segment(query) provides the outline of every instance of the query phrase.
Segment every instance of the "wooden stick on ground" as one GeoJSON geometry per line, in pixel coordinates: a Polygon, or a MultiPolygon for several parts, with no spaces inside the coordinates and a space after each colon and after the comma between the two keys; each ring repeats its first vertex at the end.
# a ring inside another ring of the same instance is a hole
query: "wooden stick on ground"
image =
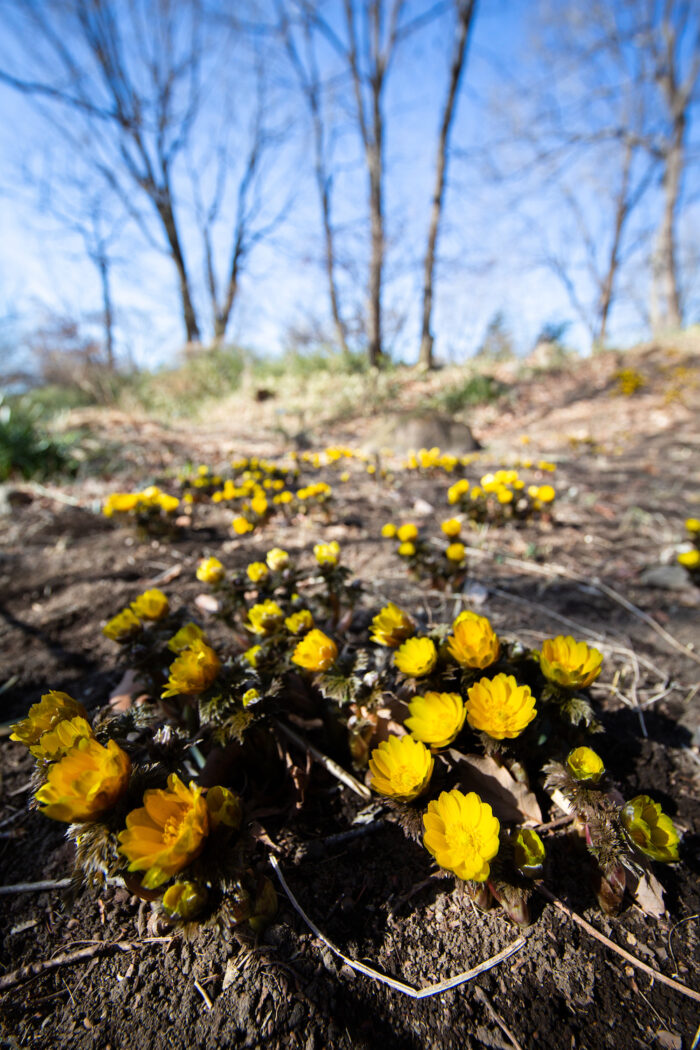
{"type": "Polygon", "coordinates": [[[106,954],[116,949],[123,952],[136,950],[148,944],[163,943],[170,943],[173,937],[152,937],[137,941],[125,941],[99,942],[72,952],[64,953],[50,958],[27,964],[7,974],[0,976],[0,993],[4,992],[29,979],[55,969],[106,954]]]}
{"type": "Polygon", "coordinates": [[[331,758],[321,752],[287,725],[279,720],[275,720],[274,724],[277,729],[292,742],[302,749],[305,750],[333,776],[348,787],[366,801],[370,800],[372,796],[370,790],[331,758]]]}

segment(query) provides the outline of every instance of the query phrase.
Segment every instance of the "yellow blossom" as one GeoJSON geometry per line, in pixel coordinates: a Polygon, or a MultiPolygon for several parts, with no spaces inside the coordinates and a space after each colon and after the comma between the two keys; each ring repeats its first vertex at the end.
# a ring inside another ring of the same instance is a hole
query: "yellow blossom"
{"type": "Polygon", "coordinates": [[[413,557],[416,553],[416,546],[410,541],[401,542],[397,550],[398,554],[403,557],[413,557]]]}
{"type": "Polygon", "coordinates": [[[196,641],[206,641],[206,636],[200,627],[193,622],[189,622],[178,630],[168,642],[168,648],[175,653],[179,653],[183,650],[188,648],[196,641]]]}
{"type": "Polygon", "coordinates": [[[131,609],[125,608],[119,613],[106,623],[102,629],[102,634],[111,640],[118,642],[122,642],[128,640],[142,629],[141,622],[131,609]]]}
{"type": "Polygon", "coordinates": [[[515,833],[513,838],[514,858],[515,866],[523,875],[533,878],[537,877],[541,874],[545,856],[545,847],[539,835],[533,829],[525,828],[519,828],[515,833]]]}
{"type": "Polygon", "coordinates": [[[686,530],[693,534],[700,533],[700,519],[692,517],[685,519],[685,526],[686,530]]]}
{"type": "Polygon", "coordinates": [[[56,726],[42,735],[38,743],[31,751],[37,758],[49,761],[55,761],[67,753],[80,739],[93,737],[92,728],[85,718],[80,716],[76,716],[59,721],[56,726]]]}
{"type": "Polygon", "coordinates": [[[429,692],[422,696],[415,696],[409,704],[410,717],[405,722],[413,737],[433,748],[444,748],[454,740],[462,728],[466,715],[466,711],[461,696],[456,693],[429,692]]]}
{"type": "Polygon", "coordinates": [[[392,523],[386,523],[382,527],[381,532],[382,538],[394,538],[397,533],[397,527],[392,523]]]}
{"type": "Polygon", "coordinates": [[[414,633],[415,627],[413,620],[401,609],[390,601],[372,620],[370,631],[371,640],[381,645],[393,648],[399,645],[414,633]]]}
{"type": "Polygon", "coordinates": [[[86,718],[87,713],[83,705],[66,693],[53,690],[41,696],[40,701],[31,706],[25,718],[13,725],[10,739],[24,744],[37,757],[42,753],[39,741],[43,735],[56,727],[61,721],[78,717],[86,718]]]}
{"type": "Polygon", "coordinates": [[[130,758],[113,740],[109,740],[105,748],[92,737],[81,737],[62,759],[48,767],[47,782],[38,789],[36,797],[44,814],[54,819],[67,822],[82,822],[96,819],[115,804],[127,789],[131,768],[130,758]]]}
{"type": "Polygon", "coordinates": [[[255,668],[257,665],[258,656],[262,648],[262,646],[258,644],[250,647],[243,653],[243,657],[247,660],[250,665],[255,668]]]}
{"type": "Polygon", "coordinates": [[[568,688],[577,689],[590,685],[600,674],[603,657],[599,651],[583,642],[577,642],[572,636],[558,636],[553,639],[548,639],[543,642],[540,657],[541,670],[548,679],[568,688]]]}
{"type": "Polygon", "coordinates": [[[535,699],[527,685],[518,685],[514,676],[501,673],[491,679],[483,678],[468,690],[467,718],[472,728],[485,732],[494,739],[499,740],[518,737],[536,716],[535,699]]]}
{"type": "Polygon", "coordinates": [[[339,559],[340,547],[339,543],[335,540],[328,543],[317,543],[313,549],[315,558],[320,565],[336,565],[339,559]]]}
{"type": "Polygon", "coordinates": [[[536,498],[542,503],[551,503],[555,498],[555,490],[553,486],[549,485],[542,485],[537,488],[536,498]]]}
{"type": "Polygon", "coordinates": [[[258,603],[251,607],[248,614],[248,620],[245,626],[251,633],[265,635],[270,633],[284,618],[284,612],[274,600],[268,599],[261,603],[258,603]]]}
{"type": "Polygon", "coordinates": [[[156,502],[165,513],[173,513],[179,506],[180,502],[178,498],[165,493],[160,493],[157,497],[156,502]]]}
{"type": "Polygon", "coordinates": [[[285,626],[290,633],[295,634],[300,634],[312,629],[314,625],[313,616],[310,610],[306,609],[302,609],[285,618],[285,626]]]}
{"type": "Polygon", "coordinates": [[[336,660],[338,653],[336,643],[319,629],[312,629],[297,645],[291,657],[292,662],[308,670],[315,671],[327,671],[336,660]]]}
{"type": "Polygon", "coordinates": [[[265,495],[261,492],[255,495],[251,500],[251,509],[258,517],[262,517],[266,512],[268,508],[268,501],[265,495]]]}
{"type": "Polygon", "coordinates": [[[700,550],[696,549],[692,549],[692,550],[679,553],[677,558],[678,562],[684,567],[689,570],[693,570],[700,567],[700,550]]]}
{"type": "Polygon", "coordinates": [[[396,535],[398,539],[401,543],[413,541],[418,537],[418,529],[416,525],[412,523],[405,523],[398,528],[396,535]]]}
{"type": "Polygon", "coordinates": [[[246,572],[249,578],[253,583],[257,583],[264,579],[269,573],[269,567],[263,562],[256,561],[247,566],[246,572]]]}
{"type": "Polygon", "coordinates": [[[646,795],[640,795],[632,799],[623,806],[621,812],[621,819],[628,836],[637,848],[654,860],[668,862],[678,860],[679,837],[670,818],[662,811],[661,806],[646,795]]]}
{"type": "Polygon", "coordinates": [[[466,553],[465,545],[460,542],[452,542],[446,549],[445,554],[448,560],[457,564],[464,560],[466,553]]]}
{"type": "Polygon", "coordinates": [[[269,568],[273,571],[280,571],[288,567],[290,563],[290,557],[287,551],[278,547],[274,547],[266,553],[266,562],[269,568]]]}
{"type": "Polygon", "coordinates": [[[461,880],[487,881],[490,871],[490,861],[498,854],[500,823],[494,816],[490,805],[486,803],[473,791],[465,795],[456,788],[448,792],[442,792],[438,799],[431,801],[423,817],[424,831],[423,843],[441,868],[453,872],[461,880]]]}
{"type": "Polygon", "coordinates": [[[236,830],[240,828],[242,821],[242,804],[239,796],[224,786],[214,786],[209,789],[206,795],[206,803],[212,829],[216,829],[221,824],[236,830]]]}
{"type": "Polygon", "coordinates": [[[245,691],[241,698],[241,703],[244,708],[260,699],[260,693],[256,688],[252,687],[245,691]]]}
{"type": "Polygon", "coordinates": [[[119,834],[120,851],[129,859],[129,872],[145,871],[141,884],[147,889],[157,888],[192,862],[201,852],[210,829],[209,813],[201,789],[192,783],[187,787],[175,773],[168,776],[167,789],[148,789],[143,796],[144,807],[129,812],[126,819],[127,828],[119,834]]]}
{"type": "Polygon", "coordinates": [[[422,677],[430,674],[437,663],[437,651],[434,643],[430,638],[420,637],[414,637],[406,640],[394,654],[393,661],[398,670],[407,675],[414,677],[422,677]]]}
{"type": "Polygon", "coordinates": [[[108,497],[103,506],[103,514],[107,517],[111,517],[116,513],[127,513],[134,510],[138,507],[140,500],[140,495],[137,493],[113,493],[108,497]]]}
{"type": "Polygon", "coordinates": [[[242,516],[238,516],[231,522],[234,532],[238,535],[243,535],[254,530],[254,525],[242,516]]]}
{"type": "Polygon", "coordinates": [[[461,533],[461,522],[455,518],[451,518],[442,522],[440,527],[443,533],[449,538],[455,538],[461,533]]]}
{"type": "Polygon", "coordinates": [[[461,479],[449,487],[447,494],[447,500],[450,505],[454,505],[458,503],[463,495],[470,491],[470,483],[465,479],[461,479]]]}
{"type": "Polygon", "coordinates": [[[196,883],[189,881],[180,881],[174,883],[166,889],[162,899],[162,903],[165,910],[171,917],[177,917],[186,921],[190,921],[198,916],[206,904],[207,898],[206,888],[196,883]]]}
{"type": "Polygon", "coordinates": [[[196,640],[187,648],[182,650],[170,666],[168,683],[161,693],[162,697],[201,693],[212,685],[218,674],[221,667],[221,663],[215,651],[202,640],[196,640]]]}
{"type": "Polygon", "coordinates": [[[134,614],[141,619],[157,621],[169,614],[169,604],[167,596],[158,589],[154,588],[146,591],[137,597],[131,604],[131,608],[134,614]]]}
{"type": "Polygon", "coordinates": [[[388,740],[383,741],[372,751],[369,761],[369,768],[371,775],[370,785],[375,791],[401,802],[408,802],[419,796],[427,787],[432,775],[434,763],[433,757],[424,744],[410,736],[390,736],[388,740]]]}
{"type": "Polygon", "coordinates": [[[574,779],[581,782],[597,782],[605,771],[604,763],[597,753],[590,748],[584,746],[573,750],[567,755],[566,766],[574,779]]]}
{"type": "Polygon", "coordinates": [[[499,657],[500,645],[488,619],[467,609],[458,615],[453,624],[453,633],[447,640],[448,652],[461,666],[478,669],[483,669],[494,663],[499,657]]]}
{"type": "Polygon", "coordinates": [[[217,558],[212,556],[199,562],[196,572],[196,578],[201,582],[209,584],[218,584],[224,579],[225,573],[225,569],[223,565],[217,558]]]}

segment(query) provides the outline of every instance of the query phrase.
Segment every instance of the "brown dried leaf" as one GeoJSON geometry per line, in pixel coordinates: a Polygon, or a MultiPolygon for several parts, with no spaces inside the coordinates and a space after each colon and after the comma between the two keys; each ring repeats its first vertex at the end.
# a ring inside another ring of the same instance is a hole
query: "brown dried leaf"
{"type": "Polygon", "coordinates": [[[491,805],[495,816],[503,821],[523,823],[536,825],[542,823],[542,815],[540,807],[534,794],[523,784],[517,781],[505,766],[501,765],[492,757],[473,754],[465,755],[454,749],[450,749],[449,754],[457,764],[461,779],[461,786],[468,791],[476,791],[484,801],[491,805]]]}
{"type": "Polygon", "coordinates": [[[632,885],[628,886],[638,907],[646,914],[658,918],[663,917],[666,910],[664,902],[664,890],[662,885],[651,871],[647,871],[642,874],[635,887],[633,879],[632,885]]]}
{"type": "Polygon", "coordinates": [[[212,594],[201,594],[195,597],[194,604],[203,613],[212,615],[219,611],[219,601],[212,594]]]}

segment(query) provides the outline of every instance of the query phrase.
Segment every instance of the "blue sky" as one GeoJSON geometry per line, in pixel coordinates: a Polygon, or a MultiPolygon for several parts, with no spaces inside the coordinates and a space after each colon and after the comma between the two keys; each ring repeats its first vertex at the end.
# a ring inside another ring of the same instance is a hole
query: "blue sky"
{"type": "MultiPolygon", "coordinates": [[[[434,325],[438,357],[459,362],[476,350],[488,321],[497,310],[504,310],[518,350],[526,353],[544,322],[570,321],[567,342],[586,353],[591,339],[556,276],[541,262],[545,249],[566,259],[581,300],[592,297],[576,226],[559,185],[542,186],[540,177],[498,183],[488,171],[488,143],[505,138],[513,118],[527,119],[529,104],[516,85],[546,80],[552,58],[538,54],[531,41],[531,19],[541,0],[480,0],[455,126],[439,266],[434,325]]],[[[17,314],[20,330],[32,330],[51,312],[85,319],[100,309],[99,282],[81,241],[53,211],[80,208],[89,192],[82,165],[52,125],[48,106],[41,115],[28,100],[0,84],[0,315],[17,314]],[[68,181],[78,173],[82,184],[78,191],[68,181]]],[[[445,15],[405,43],[390,74],[386,98],[387,346],[394,357],[414,361],[418,350],[421,271],[432,184],[436,135],[450,52],[449,17],[445,15]]],[[[310,140],[301,105],[286,82],[281,64],[271,64],[273,123],[294,130],[266,169],[265,202],[270,214],[285,207],[285,221],[249,255],[228,338],[262,352],[277,353],[287,345],[290,327],[329,320],[320,255],[318,209],[309,162],[310,140]]],[[[174,271],[167,257],[147,244],[120,207],[104,206],[115,229],[113,272],[119,347],[141,364],[155,365],[169,361],[183,342],[174,271]]],[[[340,279],[345,312],[361,308],[364,295],[366,188],[359,142],[348,126],[341,128],[335,144],[335,220],[342,226],[341,253],[352,265],[340,279]]],[[[234,176],[239,140],[244,143],[254,101],[250,64],[241,56],[234,69],[221,67],[206,119],[192,138],[203,193],[212,187],[211,155],[220,131],[219,117],[229,104],[237,117],[230,165],[234,176]]],[[[577,195],[587,227],[602,246],[609,226],[606,195],[614,173],[615,157],[609,167],[598,158],[569,174],[570,188],[577,195]]],[[[612,315],[611,341],[622,346],[646,334],[638,305],[645,300],[647,276],[644,241],[622,279],[626,289],[612,315]]],[[[688,170],[684,187],[683,250],[692,253],[699,226],[697,170],[688,170]]],[[[193,196],[183,190],[182,223],[196,286],[201,289],[203,265],[192,218],[193,196]]],[[[635,237],[654,224],[659,204],[659,188],[653,185],[631,231],[635,237]]],[[[21,68],[6,28],[0,31],[0,64],[21,68]]],[[[688,321],[699,319],[700,291],[691,265],[688,321]]],[[[499,149],[499,164],[508,168],[526,155],[516,144],[499,149]]],[[[225,266],[229,228],[224,227],[216,240],[222,270],[225,266]]],[[[339,91],[333,103],[335,112],[350,108],[351,98],[339,91]]],[[[324,5],[335,25],[339,23],[341,5],[335,0],[324,5]]],[[[409,7],[420,12],[431,5],[414,2],[409,7]]]]}

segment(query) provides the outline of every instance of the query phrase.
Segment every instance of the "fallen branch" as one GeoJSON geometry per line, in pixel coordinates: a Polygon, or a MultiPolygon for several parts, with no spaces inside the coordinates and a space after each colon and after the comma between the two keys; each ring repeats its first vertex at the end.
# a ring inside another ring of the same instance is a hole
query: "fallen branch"
{"type": "Polygon", "coordinates": [[[700,1002],[700,993],[665,975],[640,960],[616,944],[566,905],[540,883],[536,883],[536,889],[557,908],[585,930],[593,937],[634,966],[646,973],[656,980],[670,987],[695,1001],[700,1002]]]}
{"type": "Polygon", "coordinates": [[[463,984],[507,959],[524,947],[526,939],[521,936],[500,952],[471,969],[421,989],[416,988],[395,978],[390,977],[345,955],[324,935],[303,910],[287,884],[277,860],[272,855],[269,860],[276,873],[282,887],[294,909],[316,936],[338,957],[353,970],[372,978],[416,1000],[426,998],[450,990],[463,984]]]}
{"type": "Polygon", "coordinates": [[[28,964],[0,977],[0,993],[4,992],[25,981],[49,971],[108,953],[116,949],[123,952],[136,950],[147,944],[162,943],[170,943],[173,937],[152,937],[137,941],[124,941],[100,942],[78,950],[28,964]]]}
{"type": "Polygon", "coordinates": [[[26,892],[39,892],[47,890],[62,889],[69,887],[73,880],[69,878],[52,880],[46,880],[35,882],[4,885],[0,885],[0,895],[11,895],[26,892]]]}
{"type": "Polygon", "coordinates": [[[277,729],[292,742],[302,749],[306,751],[332,775],[366,801],[370,800],[372,796],[370,790],[333,760],[320,751],[284,723],[275,719],[274,724],[277,729]]]}

